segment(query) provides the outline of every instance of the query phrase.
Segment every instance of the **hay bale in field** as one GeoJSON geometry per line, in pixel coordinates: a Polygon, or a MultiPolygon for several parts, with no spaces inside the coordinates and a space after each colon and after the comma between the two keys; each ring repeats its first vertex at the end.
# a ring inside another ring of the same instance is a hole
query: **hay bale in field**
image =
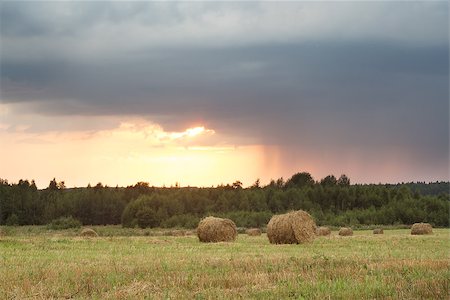
{"type": "Polygon", "coordinates": [[[331,230],[327,227],[323,226],[319,226],[321,227],[318,227],[316,231],[316,235],[321,236],[326,236],[331,234],[331,230]]]}
{"type": "Polygon", "coordinates": [[[428,223],[416,223],[412,225],[411,230],[411,234],[413,235],[417,235],[432,234],[432,226],[428,223]]]}
{"type": "Polygon", "coordinates": [[[316,224],[310,215],[306,211],[301,210],[279,215],[274,215],[270,220],[267,226],[267,233],[270,243],[275,244],[296,244],[313,241],[316,234],[316,224]]]}
{"type": "Polygon", "coordinates": [[[376,228],[373,230],[373,234],[384,234],[384,232],[382,228],[376,228]]]}
{"type": "Polygon", "coordinates": [[[90,228],[84,228],[80,233],[81,236],[86,237],[98,237],[98,236],[97,232],[90,228]]]}
{"type": "Polygon", "coordinates": [[[352,236],[353,234],[353,230],[351,228],[345,227],[341,227],[339,231],[339,235],[342,236],[352,236]]]}
{"type": "Polygon", "coordinates": [[[246,234],[250,236],[260,236],[262,233],[260,229],[258,228],[251,228],[246,230],[246,234]]]}
{"type": "Polygon", "coordinates": [[[197,236],[201,242],[221,242],[234,241],[237,236],[237,228],[235,224],[232,220],[228,219],[218,218],[210,216],[201,220],[198,225],[197,230],[197,236]]]}

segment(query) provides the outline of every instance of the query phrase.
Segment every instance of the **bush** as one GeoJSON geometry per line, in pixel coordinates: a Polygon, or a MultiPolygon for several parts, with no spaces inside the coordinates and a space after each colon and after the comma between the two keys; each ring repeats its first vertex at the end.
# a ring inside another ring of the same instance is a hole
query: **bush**
{"type": "Polygon", "coordinates": [[[173,228],[177,227],[182,228],[188,228],[192,229],[196,228],[199,222],[200,222],[200,218],[191,214],[185,214],[181,215],[176,215],[169,218],[161,223],[161,226],[167,228],[173,228]]]}
{"type": "Polygon", "coordinates": [[[256,212],[252,211],[234,211],[226,213],[220,214],[218,213],[219,217],[226,218],[233,220],[238,227],[250,228],[254,227],[259,228],[265,226],[269,221],[273,214],[269,211],[256,212]]]}
{"type": "Polygon", "coordinates": [[[145,228],[150,227],[150,228],[158,226],[159,224],[156,213],[152,208],[148,207],[142,207],[141,209],[137,211],[136,215],[137,219],[137,223],[140,228],[145,228]]]}
{"type": "Polygon", "coordinates": [[[5,225],[10,226],[15,226],[19,225],[19,219],[17,215],[13,213],[14,214],[12,214],[6,219],[5,224],[5,225]]]}
{"type": "Polygon", "coordinates": [[[47,229],[58,230],[73,228],[80,228],[82,225],[80,221],[70,216],[68,217],[61,217],[57,219],[52,220],[52,222],[47,225],[47,229]]]}
{"type": "Polygon", "coordinates": [[[160,226],[161,220],[167,217],[167,212],[160,207],[162,202],[168,198],[162,198],[156,195],[151,196],[145,195],[140,195],[137,199],[130,202],[125,208],[122,214],[121,221],[122,219],[122,226],[132,228],[137,225],[142,228],[150,227],[151,228],[160,226]]]}

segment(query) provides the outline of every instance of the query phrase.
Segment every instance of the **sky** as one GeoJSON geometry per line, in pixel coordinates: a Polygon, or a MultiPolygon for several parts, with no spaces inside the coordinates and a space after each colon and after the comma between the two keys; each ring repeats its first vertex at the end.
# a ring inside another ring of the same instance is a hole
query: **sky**
{"type": "Polygon", "coordinates": [[[346,174],[353,183],[395,183],[399,182],[449,180],[449,9],[447,1],[369,1],[349,2],[344,1],[236,2],[49,2],[1,1],[0,7],[0,177],[14,183],[21,179],[34,179],[40,188],[46,187],[51,179],[64,180],[67,186],[84,186],[101,182],[110,186],[126,186],[142,181],[155,185],[209,186],[241,180],[246,187],[259,178],[263,184],[281,177],[287,179],[296,172],[309,171],[317,181],[330,174],[346,174]]]}

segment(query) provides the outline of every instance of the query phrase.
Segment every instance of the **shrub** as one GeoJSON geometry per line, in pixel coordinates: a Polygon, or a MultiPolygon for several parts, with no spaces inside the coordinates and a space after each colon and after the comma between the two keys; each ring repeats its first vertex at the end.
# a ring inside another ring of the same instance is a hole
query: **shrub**
{"type": "Polygon", "coordinates": [[[71,216],[67,217],[61,217],[57,219],[52,220],[47,226],[48,229],[56,230],[60,230],[72,228],[80,228],[82,225],[80,221],[76,219],[71,216]]]}
{"type": "MultiPolygon", "coordinates": [[[[263,211],[259,212],[251,211],[234,211],[217,215],[220,217],[227,218],[234,221],[238,227],[253,228],[259,228],[267,225],[273,214],[269,211],[263,211]]],[[[213,213],[215,212],[211,212],[211,214],[213,213]]]]}
{"type": "Polygon", "coordinates": [[[137,211],[136,215],[137,221],[138,226],[141,228],[153,227],[157,227],[159,224],[156,213],[153,208],[147,207],[142,207],[141,209],[137,211]]]}
{"type": "Polygon", "coordinates": [[[5,224],[5,225],[10,226],[14,226],[19,225],[19,219],[17,215],[13,213],[14,214],[12,214],[6,219],[5,224]]]}
{"type": "Polygon", "coordinates": [[[185,228],[189,228],[193,229],[196,228],[200,220],[200,218],[191,214],[184,214],[182,215],[176,215],[169,218],[161,223],[161,226],[167,228],[173,228],[178,227],[185,228]]]}
{"type": "Polygon", "coordinates": [[[142,228],[146,228],[148,227],[152,228],[160,226],[162,221],[167,219],[169,217],[166,208],[161,205],[170,198],[157,195],[147,196],[149,195],[140,195],[137,199],[130,202],[125,208],[122,214],[121,218],[123,227],[134,227],[137,225],[142,228]]]}

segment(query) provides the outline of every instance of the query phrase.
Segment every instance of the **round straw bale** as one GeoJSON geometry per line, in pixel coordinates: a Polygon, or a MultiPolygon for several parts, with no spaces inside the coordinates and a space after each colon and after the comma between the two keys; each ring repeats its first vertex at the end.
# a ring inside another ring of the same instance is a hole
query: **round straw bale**
{"type": "Polygon", "coordinates": [[[252,236],[260,236],[261,234],[261,230],[258,228],[251,228],[246,230],[247,235],[252,236]]]}
{"type": "Polygon", "coordinates": [[[234,241],[237,236],[237,228],[235,224],[232,220],[213,217],[210,216],[203,219],[199,222],[197,229],[197,236],[201,242],[219,242],[234,241]]]}
{"type": "Polygon", "coordinates": [[[416,223],[412,225],[411,230],[411,234],[413,235],[417,235],[432,234],[432,226],[428,223],[416,223]]]}
{"type": "Polygon", "coordinates": [[[318,227],[316,231],[316,235],[321,236],[326,236],[331,234],[331,230],[327,227],[323,226],[319,227],[318,227]]]}
{"type": "Polygon", "coordinates": [[[309,214],[303,210],[299,210],[279,215],[274,215],[269,222],[267,226],[267,233],[270,243],[275,244],[297,244],[311,241],[315,238],[316,226],[315,222],[309,214]]]}
{"type": "Polygon", "coordinates": [[[373,230],[373,234],[384,234],[384,232],[382,228],[376,228],[373,230]]]}
{"type": "Polygon", "coordinates": [[[345,227],[341,227],[339,231],[339,235],[342,236],[352,236],[353,234],[353,230],[351,228],[345,227]]]}
{"type": "Polygon", "coordinates": [[[98,234],[93,229],[89,228],[85,228],[81,231],[80,235],[86,237],[98,237],[98,234]]]}

